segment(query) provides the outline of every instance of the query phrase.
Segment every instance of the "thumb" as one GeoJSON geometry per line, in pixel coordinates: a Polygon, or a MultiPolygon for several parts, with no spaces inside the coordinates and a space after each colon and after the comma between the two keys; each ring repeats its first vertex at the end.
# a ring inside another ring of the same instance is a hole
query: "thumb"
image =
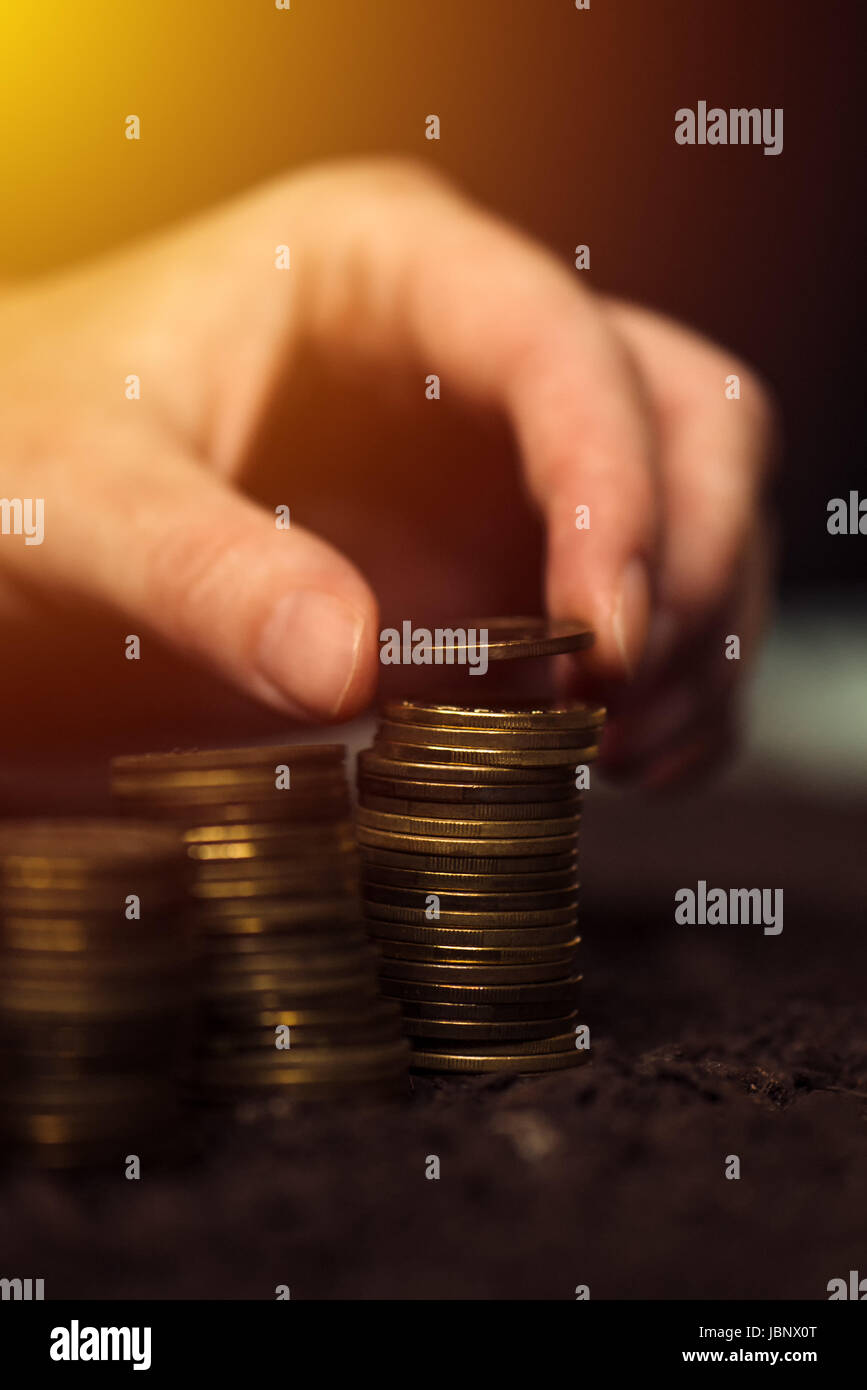
{"type": "Polygon", "coordinates": [[[88,461],[86,478],[65,459],[62,467],[41,469],[45,512],[44,544],[36,550],[15,549],[29,580],[49,590],[70,591],[110,603],[149,626],[184,653],[203,659],[256,697],[294,717],[335,719],[352,716],[370,700],[376,680],[377,607],[372,591],[353,565],[330,545],[299,526],[278,530],[276,519],[184,455],[167,456],[162,439],[147,458],[141,458],[141,439],[135,440],[137,461],[124,451],[123,480],[107,465],[88,461]]]}

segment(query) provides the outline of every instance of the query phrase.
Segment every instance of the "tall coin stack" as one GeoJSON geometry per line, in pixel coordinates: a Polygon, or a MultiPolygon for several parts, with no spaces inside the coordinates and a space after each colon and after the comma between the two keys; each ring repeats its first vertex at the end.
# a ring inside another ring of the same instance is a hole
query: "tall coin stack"
{"type": "Polygon", "coordinates": [[[175,1154],[182,1132],[182,1070],[191,1039],[191,947],[185,914],[189,867],[180,837],[169,829],[129,823],[48,820],[0,824],[0,1120],[6,1149],[38,1166],[56,1168],[103,1162],[122,1165],[132,1153],[144,1161],[175,1154]]]}
{"type": "Polygon", "coordinates": [[[372,749],[360,753],[358,826],[366,926],[380,946],[382,989],[402,1005],[405,1029],[413,1042],[412,1066],[428,1070],[541,1072],[578,1063],[588,1055],[576,1045],[578,842],[581,802],[576,771],[594,758],[605,711],[579,703],[521,704],[488,709],[404,701],[388,703],[372,749]]]}
{"type": "Polygon", "coordinates": [[[281,746],[120,757],[113,762],[113,788],[117,804],[137,814],[169,821],[181,828],[195,869],[193,916],[201,1007],[201,1040],[193,1080],[206,1099],[235,1105],[314,1096],[391,1093],[405,1081],[409,1050],[401,1034],[399,1008],[379,994],[375,955],[361,925],[356,852],[343,745],[281,746]]]}

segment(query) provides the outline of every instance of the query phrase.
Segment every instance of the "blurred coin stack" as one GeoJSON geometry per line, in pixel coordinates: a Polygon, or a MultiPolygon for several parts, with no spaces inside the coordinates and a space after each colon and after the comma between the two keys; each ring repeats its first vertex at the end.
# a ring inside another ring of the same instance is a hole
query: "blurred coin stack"
{"type": "Polygon", "coordinates": [[[211,750],[115,758],[113,767],[115,803],[135,814],[172,822],[182,830],[195,870],[192,889],[201,1026],[193,1083],[207,1099],[233,1105],[318,1096],[391,1094],[405,1081],[409,1050],[401,1034],[399,1008],[379,994],[375,954],[363,930],[358,895],[358,868],[343,745],[314,745],[211,750]]]}
{"type": "Polygon", "coordinates": [[[104,1162],[123,1164],[130,1153],[147,1160],[174,1155],[182,1138],[182,1073],[191,1041],[192,955],[185,908],[190,871],[181,838],[169,829],[125,822],[44,821],[0,823],[0,1025],[1,1123],[5,1149],[47,1168],[104,1162]]]}
{"type": "Polygon", "coordinates": [[[576,1046],[578,842],[581,805],[579,769],[594,759],[605,711],[579,703],[521,704],[489,709],[404,701],[386,704],[373,748],[360,754],[358,827],[366,926],[381,948],[381,988],[402,1005],[405,1030],[413,1041],[412,1066],[429,1070],[472,1071],[543,1071],[579,1063],[588,1055],[576,1046]]]}

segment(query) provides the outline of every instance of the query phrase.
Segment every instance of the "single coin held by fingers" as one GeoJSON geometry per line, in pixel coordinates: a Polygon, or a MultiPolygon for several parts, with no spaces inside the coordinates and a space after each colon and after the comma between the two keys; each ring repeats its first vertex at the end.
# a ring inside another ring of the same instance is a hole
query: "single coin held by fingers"
{"type": "Polygon", "coordinates": [[[432,650],[435,656],[450,650],[457,654],[471,645],[485,650],[489,661],[554,655],[586,649],[594,643],[595,635],[591,627],[582,621],[552,621],[543,617],[495,617],[474,619],[448,631],[441,644],[434,643],[432,650]]]}

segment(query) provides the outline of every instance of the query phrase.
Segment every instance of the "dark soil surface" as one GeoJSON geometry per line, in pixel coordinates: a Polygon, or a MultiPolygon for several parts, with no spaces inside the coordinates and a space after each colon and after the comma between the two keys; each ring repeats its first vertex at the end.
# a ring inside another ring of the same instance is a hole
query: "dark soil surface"
{"type": "Polygon", "coordinates": [[[380,1108],[309,1108],[270,1122],[215,1126],[203,1158],[182,1170],[161,1174],[145,1165],[138,1183],[116,1176],[61,1177],[8,1173],[0,1187],[0,1276],[43,1277],[50,1297],[273,1298],[276,1284],[290,1285],[292,1298],[569,1299],[585,1283],[593,1298],[827,1298],[827,1281],[867,1267],[867,1073],[864,811],[784,794],[719,793],[686,803],[600,799],[588,807],[584,843],[584,1015],[593,1032],[591,1065],[538,1078],[415,1079],[405,1101],[380,1108]],[[711,886],[784,888],[784,931],[774,938],[755,926],[674,926],[673,892],[701,879],[711,886]],[[426,1157],[440,1157],[440,1180],[425,1179],[426,1157]],[[730,1155],[740,1158],[740,1180],[724,1176],[730,1155]]]}

